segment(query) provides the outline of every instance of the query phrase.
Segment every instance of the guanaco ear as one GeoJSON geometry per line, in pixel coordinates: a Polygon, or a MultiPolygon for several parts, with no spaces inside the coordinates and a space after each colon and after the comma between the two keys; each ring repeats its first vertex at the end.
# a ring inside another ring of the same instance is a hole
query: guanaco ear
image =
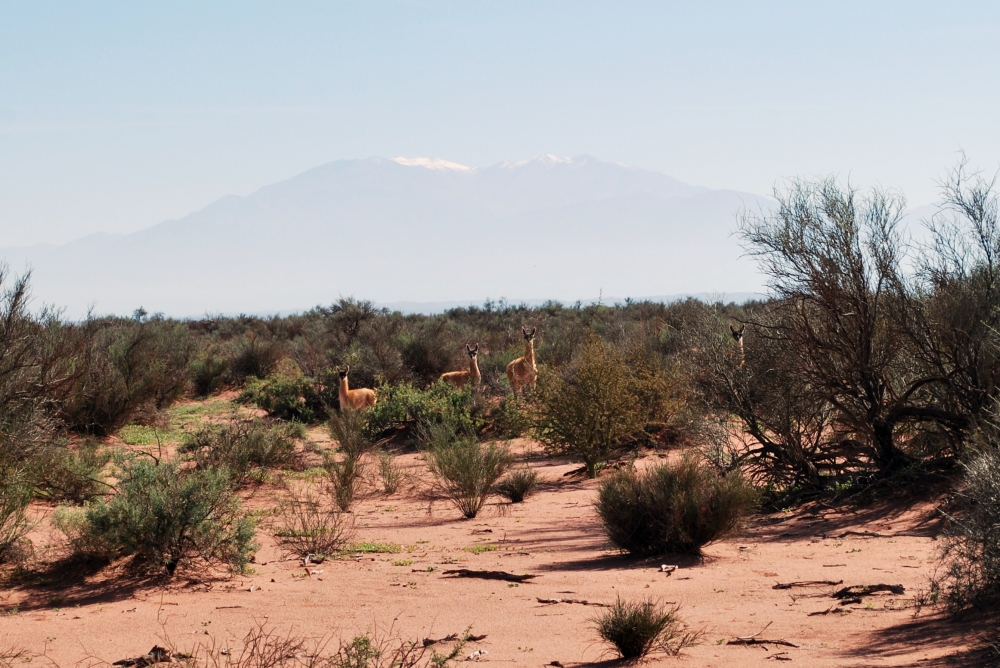
{"type": "Polygon", "coordinates": [[[528,335],[527,328],[524,326],[522,326],[522,331],[523,335],[527,336],[528,335]]]}
{"type": "Polygon", "coordinates": [[[474,352],[478,353],[479,347],[479,345],[477,341],[473,350],[473,352],[474,352]]]}
{"type": "Polygon", "coordinates": [[[467,352],[472,352],[472,348],[471,348],[470,344],[467,343],[465,347],[467,352]]]}
{"type": "Polygon", "coordinates": [[[350,370],[350,366],[348,364],[344,372],[345,375],[349,374],[350,370]]]}
{"type": "Polygon", "coordinates": [[[533,339],[535,335],[537,330],[537,327],[533,327],[531,332],[531,336],[533,339]]]}

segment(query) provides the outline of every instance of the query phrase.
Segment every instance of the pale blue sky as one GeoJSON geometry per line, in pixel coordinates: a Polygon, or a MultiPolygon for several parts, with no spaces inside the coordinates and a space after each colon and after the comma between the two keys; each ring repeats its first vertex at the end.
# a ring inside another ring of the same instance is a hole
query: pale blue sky
{"type": "Polygon", "coordinates": [[[1000,4],[984,2],[483,2],[234,3],[0,2],[0,247],[67,240],[97,231],[130,231],[185,214],[229,193],[243,194],[331,160],[375,156],[434,156],[480,166],[547,153],[588,154],[660,171],[690,183],[765,193],[782,177],[836,172],[864,185],[876,182],[902,189],[913,206],[934,200],[936,180],[964,148],[973,162],[992,171],[1000,165],[1000,4]]]}

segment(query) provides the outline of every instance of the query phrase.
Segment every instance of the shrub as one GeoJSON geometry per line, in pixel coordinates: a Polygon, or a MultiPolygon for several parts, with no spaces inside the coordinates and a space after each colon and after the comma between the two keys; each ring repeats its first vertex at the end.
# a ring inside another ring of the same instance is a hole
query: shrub
{"type": "Polygon", "coordinates": [[[280,508],[280,522],[273,534],[280,545],[301,557],[316,556],[330,556],[342,549],[353,534],[353,519],[348,520],[343,513],[337,510],[325,510],[310,492],[300,495],[292,492],[280,508]]]}
{"type": "Polygon", "coordinates": [[[238,398],[239,402],[254,405],[266,411],[275,418],[309,424],[326,418],[327,414],[326,405],[332,405],[335,396],[329,392],[321,392],[313,381],[303,376],[294,377],[278,376],[267,380],[251,379],[238,398]]]}
{"type": "Polygon", "coordinates": [[[379,466],[379,474],[382,481],[384,492],[388,495],[396,494],[406,478],[406,472],[403,467],[399,464],[395,456],[387,452],[380,452],[378,456],[379,466]]]}
{"type": "Polygon", "coordinates": [[[329,431],[332,439],[337,442],[339,451],[347,457],[357,459],[373,448],[374,444],[368,435],[367,422],[367,417],[363,411],[343,411],[329,419],[329,431]]]}
{"type": "Polygon", "coordinates": [[[33,525],[27,516],[27,509],[33,497],[33,486],[20,474],[9,470],[0,472],[0,563],[16,558],[25,535],[29,532],[33,525]]]}
{"type": "Polygon", "coordinates": [[[510,439],[519,437],[529,431],[532,419],[523,402],[519,402],[511,395],[505,395],[489,413],[489,420],[492,430],[499,438],[510,439]]]}
{"type": "Polygon", "coordinates": [[[359,496],[367,468],[366,464],[361,459],[360,454],[356,456],[348,455],[339,460],[330,453],[324,453],[324,461],[323,466],[326,471],[329,481],[329,491],[337,506],[343,511],[348,511],[359,496]]]}
{"type": "Polygon", "coordinates": [[[244,570],[257,546],[253,543],[254,523],[242,512],[239,500],[232,492],[227,470],[183,469],[178,461],[154,461],[144,458],[123,458],[119,463],[117,493],[109,500],[98,500],[80,511],[63,508],[55,517],[57,526],[64,531],[79,553],[104,559],[130,555],[138,563],[155,568],[163,568],[171,575],[182,560],[196,556],[225,563],[238,571],[244,570]]]}
{"type": "Polygon", "coordinates": [[[613,645],[623,659],[636,659],[644,657],[657,647],[672,655],[676,655],[683,649],[696,643],[699,634],[685,631],[678,617],[678,607],[668,607],[651,599],[636,601],[623,601],[619,596],[612,606],[592,620],[603,640],[613,645]]]}
{"type": "Polygon", "coordinates": [[[409,426],[415,429],[446,421],[456,423],[464,430],[477,431],[485,424],[482,418],[474,413],[473,389],[468,387],[461,390],[443,382],[437,382],[426,390],[419,390],[408,384],[402,384],[379,387],[379,401],[367,413],[367,432],[370,438],[377,438],[390,429],[401,426],[409,426]]]}
{"type": "Polygon", "coordinates": [[[993,607],[1000,598],[1000,453],[989,444],[973,454],[965,466],[966,471],[964,485],[959,496],[966,504],[965,512],[954,519],[943,552],[947,574],[937,585],[943,585],[950,606],[955,610],[971,606],[993,607]]]}
{"type": "Polygon", "coordinates": [[[606,461],[624,438],[641,428],[645,420],[635,388],[635,379],[630,375],[628,367],[609,345],[598,339],[593,339],[586,346],[579,361],[562,375],[551,372],[540,374],[538,395],[539,411],[537,430],[539,438],[550,452],[575,456],[583,460],[590,478],[596,477],[599,465],[606,461]]]}
{"type": "Polygon", "coordinates": [[[528,496],[534,493],[537,487],[537,474],[532,468],[524,467],[515,470],[511,472],[496,485],[496,492],[513,503],[520,503],[528,496]]]}
{"type": "Polygon", "coordinates": [[[224,387],[226,375],[230,366],[227,360],[212,354],[208,354],[192,362],[190,369],[192,388],[196,397],[206,397],[219,391],[224,387]]]}
{"type": "Polygon", "coordinates": [[[88,321],[81,327],[80,334],[84,340],[86,348],[78,362],[82,370],[62,406],[62,417],[67,426],[77,432],[100,436],[110,435],[130,422],[149,417],[182,396],[187,380],[186,372],[192,348],[182,328],[155,322],[142,323],[131,320],[109,318],[88,321]]]}
{"type": "Polygon", "coordinates": [[[619,548],[639,556],[670,552],[681,553],[698,553],[701,547],[736,530],[740,522],[756,503],[756,493],[737,471],[722,477],[698,461],[696,456],[689,454],[678,462],[661,464],[642,472],[625,468],[600,483],[596,508],[608,537],[619,548]]]}
{"type": "Polygon", "coordinates": [[[229,380],[238,385],[243,383],[249,378],[266,379],[271,375],[283,355],[281,345],[275,341],[264,339],[251,330],[245,336],[238,339],[233,346],[228,360],[229,380]]]}
{"type": "Polygon", "coordinates": [[[474,518],[485,504],[494,485],[510,467],[512,459],[506,448],[493,443],[483,445],[473,438],[466,437],[458,439],[447,445],[438,444],[426,454],[430,468],[437,478],[446,495],[452,500],[466,518],[474,518]]]}
{"type": "Polygon", "coordinates": [[[102,473],[111,459],[111,451],[100,447],[98,441],[84,440],[75,451],[69,448],[54,449],[51,457],[41,472],[39,486],[49,498],[65,500],[75,503],[82,503],[107,492],[109,488],[102,473]]]}
{"type": "Polygon", "coordinates": [[[300,426],[293,424],[269,424],[259,419],[247,421],[235,421],[227,424],[205,426],[184,438],[180,451],[191,455],[199,469],[225,469],[234,484],[243,484],[254,472],[269,468],[286,467],[297,461],[296,440],[301,439],[300,426]]]}

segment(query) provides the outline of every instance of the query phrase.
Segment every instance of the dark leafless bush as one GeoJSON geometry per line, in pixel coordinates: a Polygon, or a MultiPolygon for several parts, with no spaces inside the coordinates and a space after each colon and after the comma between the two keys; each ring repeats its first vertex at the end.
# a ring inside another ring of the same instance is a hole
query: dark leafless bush
{"type": "Polygon", "coordinates": [[[279,511],[277,524],[274,529],[274,536],[281,546],[303,558],[311,556],[331,556],[343,548],[353,535],[354,519],[339,509],[324,509],[319,500],[311,492],[297,493],[292,491],[283,502],[279,511]]]}

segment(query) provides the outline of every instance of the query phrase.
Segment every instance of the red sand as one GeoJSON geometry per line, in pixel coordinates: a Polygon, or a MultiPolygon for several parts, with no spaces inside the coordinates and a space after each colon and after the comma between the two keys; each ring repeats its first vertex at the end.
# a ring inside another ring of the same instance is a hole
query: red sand
{"type": "MultiPolygon", "coordinates": [[[[171,579],[136,580],[113,568],[95,574],[75,573],[50,584],[31,577],[0,592],[0,649],[15,647],[67,667],[90,656],[109,661],[144,654],[166,634],[181,651],[211,638],[238,651],[244,634],[258,621],[303,635],[331,634],[347,639],[374,627],[390,627],[403,638],[441,637],[467,628],[488,637],[464,650],[486,649],[483,660],[513,666],[584,665],[615,657],[599,640],[589,621],[601,608],[569,603],[542,605],[536,598],[571,598],[606,603],[622,597],[651,597],[680,604],[689,626],[706,631],[701,643],[675,658],[654,654],[649,662],[693,666],[771,666],[776,658],[810,666],[971,665],[967,650],[980,642],[973,628],[947,623],[938,609],[926,608],[915,617],[914,596],[928,585],[938,550],[932,505],[842,512],[820,507],[755,518],[741,536],[708,546],[702,559],[675,557],[644,561],[620,557],[605,541],[592,506],[596,483],[562,476],[575,466],[563,461],[532,460],[545,483],[539,493],[501,515],[492,505],[474,520],[464,520],[449,502],[412,489],[391,497],[375,496],[356,505],[356,541],[399,543],[403,552],[327,561],[308,574],[299,560],[285,560],[263,529],[253,575],[230,577],[190,568],[171,579]],[[829,594],[840,586],[880,583],[903,584],[905,595],[883,593],[866,597],[862,603],[840,607],[829,594]],[[443,576],[446,568],[487,569],[538,575],[532,582],[520,584],[443,576]],[[725,642],[762,631],[760,638],[785,640],[795,645],[736,646],[725,642]],[[843,585],[773,589],[774,584],[813,580],[843,581],[843,585]],[[497,549],[474,554],[466,548],[490,544],[497,549]],[[662,563],[680,565],[671,575],[659,571],[662,563]],[[850,532],[877,532],[881,537],[844,534],[850,532]]],[[[32,534],[42,560],[53,560],[66,551],[57,532],[39,530],[32,534]]],[[[418,454],[402,457],[416,472],[427,471],[418,454]]],[[[268,508],[268,489],[258,491],[250,505],[268,508]]],[[[425,490],[429,479],[422,473],[417,487],[425,490]]]]}

